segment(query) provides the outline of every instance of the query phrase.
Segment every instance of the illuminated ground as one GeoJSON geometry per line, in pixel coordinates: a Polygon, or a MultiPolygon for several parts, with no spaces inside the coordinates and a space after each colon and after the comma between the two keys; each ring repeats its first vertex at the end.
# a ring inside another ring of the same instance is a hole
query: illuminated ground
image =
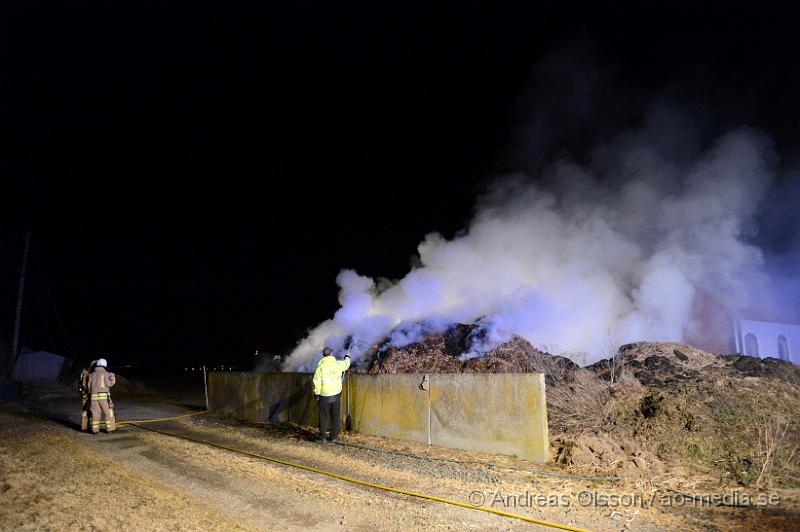
{"type": "MultiPolygon", "coordinates": [[[[364,487],[132,427],[120,428],[116,434],[87,435],[76,430],[78,418],[75,398],[66,391],[63,396],[51,393],[35,403],[0,403],[0,529],[269,530],[413,530],[484,530],[489,529],[522,530],[536,527],[525,522],[364,487]]],[[[161,429],[317,467],[365,480],[468,502],[471,492],[482,492],[490,501],[498,491],[502,494],[554,495],[572,500],[570,507],[511,507],[495,504],[495,508],[595,530],[643,530],[688,529],[722,530],[759,528],[794,529],[798,514],[787,513],[785,506],[770,510],[593,507],[576,505],[577,494],[586,490],[603,495],[642,492],[639,485],[621,486],[533,476],[526,472],[410,457],[384,452],[390,450],[441,459],[489,461],[528,470],[541,467],[521,460],[423,446],[358,435],[345,435],[344,441],[377,449],[369,450],[327,444],[322,447],[309,441],[313,433],[307,429],[245,425],[212,418],[192,418],[158,425],[161,429]]],[[[172,415],[198,407],[198,397],[149,397],[116,400],[120,419],[172,415]]]]}

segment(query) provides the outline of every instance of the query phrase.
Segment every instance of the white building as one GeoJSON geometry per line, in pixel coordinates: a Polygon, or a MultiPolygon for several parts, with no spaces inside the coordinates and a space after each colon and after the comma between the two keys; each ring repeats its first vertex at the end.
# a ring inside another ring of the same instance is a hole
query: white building
{"type": "Polygon", "coordinates": [[[27,348],[23,348],[15,365],[12,371],[11,379],[17,381],[46,380],[56,380],[66,371],[68,371],[71,365],[71,360],[65,358],[65,357],[44,351],[33,351],[27,348]]]}
{"type": "Polygon", "coordinates": [[[734,324],[736,352],[761,358],[771,357],[800,364],[800,325],[783,323],[751,320],[738,320],[734,324]]]}

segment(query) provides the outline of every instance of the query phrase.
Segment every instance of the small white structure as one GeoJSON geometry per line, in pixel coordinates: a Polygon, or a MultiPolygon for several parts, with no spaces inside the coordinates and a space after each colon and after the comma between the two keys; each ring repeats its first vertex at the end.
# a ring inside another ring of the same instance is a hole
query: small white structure
{"type": "Polygon", "coordinates": [[[57,380],[62,371],[69,369],[68,359],[59,355],[43,351],[32,351],[24,348],[11,374],[11,379],[17,381],[50,380],[57,380]]]}
{"type": "Polygon", "coordinates": [[[734,324],[736,351],[743,354],[763,358],[771,357],[800,364],[800,325],[783,323],[752,320],[737,320],[734,324]]]}

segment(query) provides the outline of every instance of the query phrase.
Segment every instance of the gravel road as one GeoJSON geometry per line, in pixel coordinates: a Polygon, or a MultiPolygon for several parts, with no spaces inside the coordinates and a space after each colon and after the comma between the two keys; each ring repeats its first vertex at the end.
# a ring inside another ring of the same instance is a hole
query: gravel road
{"type": "MultiPolygon", "coordinates": [[[[546,529],[523,521],[353,484],[326,476],[127,425],[110,434],[89,435],[78,431],[79,407],[75,396],[53,387],[21,401],[0,403],[0,530],[82,529],[217,530],[434,530],[517,530],[546,529]]],[[[641,530],[688,529],[721,530],[761,528],[796,530],[796,514],[778,511],[586,505],[577,504],[581,494],[615,495],[645,493],[641,488],[533,475],[544,467],[524,460],[433,447],[349,433],[343,435],[341,445],[313,443],[314,430],[303,427],[249,424],[206,416],[140,426],[244,450],[366,481],[485,506],[559,523],[596,530],[641,530]]],[[[146,419],[173,416],[203,407],[199,395],[115,398],[119,419],[146,419]]]]}

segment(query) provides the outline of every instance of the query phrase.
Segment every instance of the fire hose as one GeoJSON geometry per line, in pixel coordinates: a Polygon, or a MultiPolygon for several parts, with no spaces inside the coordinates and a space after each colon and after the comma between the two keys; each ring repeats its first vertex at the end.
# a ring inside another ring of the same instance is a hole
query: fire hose
{"type": "MultiPolygon", "coordinates": [[[[154,419],[132,420],[121,420],[116,422],[117,427],[128,425],[134,425],[140,423],[150,423],[176,420],[198,415],[207,413],[207,410],[203,410],[172,417],[154,419]]],[[[104,426],[108,421],[104,420],[99,423],[104,426]]]]}
{"type": "Polygon", "coordinates": [[[165,421],[171,421],[176,420],[207,413],[207,410],[203,410],[172,417],[155,419],[135,420],[122,420],[117,423],[117,426],[132,425],[139,423],[149,423],[165,421]]]}
{"type": "MultiPolygon", "coordinates": [[[[472,505],[428,495],[370,483],[302,465],[256,454],[234,448],[184,436],[169,433],[137,425],[141,423],[150,423],[176,420],[207,413],[209,411],[203,410],[172,417],[142,420],[121,420],[116,426],[129,425],[153,432],[211,446],[306,470],[362,485],[428,499],[463,507],[516,518],[566,530],[583,531],[584,529],[553,523],[546,522],[510,513],[472,505]]],[[[460,464],[474,464],[491,467],[529,473],[535,476],[542,476],[569,479],[613,482],[624,481],[626,477],[612,476],[587,476],[559,473],[541,470],[535,471],[508,466],[501,466],[487,461],[461,460],[427,456],[376,448],[338,441],[338,445],[376,452],[381,452],[427,460],[450,462],[460,464]]],[[[684,492],[668,486],[653,483],[656,488],[678,494],[688,499],[703,501],[703,496],[684,492]]],[[[746,504],[716,503],[717,506],[744,508],[750,508],[746,504]]]]}
{"type": "MultiPolygon", "coordinates": [[[[127,423],[143,430],[213,447],[283,465],[292,467],[327,476],[355,484],[410,496],[439,502],[465,508],[517,519],[544,526],[575,532],[589,532],[585,529],[570,526],[491,508],[464,503],[450,499],[379,484],[372,483],[316,468],[228,446],[198,439],[187,436],[174,434],[156,429],[137,425],[137,422],[128,421],[127,423]]],[[[148,422],[161,420],[145,420],[148,422]]],[[[198,414],[193,413],[182,417],[198,414]]],[[[164,418],[165,421],[173,418],[164,418]]]]}
{"type": "Polygon", "coordinates": [[[179,435],[140,425],[146,423],[151,423],[176,420],[207,413],[207,411],[203,410],[172,417],[154,419],[134,420],[122,420],[118,422],[117,426],[131,425],[140,429],[224,450],[327,476],[355,484],[410,496],[439,502],[469,509],[481,511],[554,528],[576,532],[589,532],[584,529],[547,521],[505,511],[470,504],[432,495],[364,481],[335,473],[301,464],[263,455],[232,447],[202,440],[183,435],[179,435]]]}

